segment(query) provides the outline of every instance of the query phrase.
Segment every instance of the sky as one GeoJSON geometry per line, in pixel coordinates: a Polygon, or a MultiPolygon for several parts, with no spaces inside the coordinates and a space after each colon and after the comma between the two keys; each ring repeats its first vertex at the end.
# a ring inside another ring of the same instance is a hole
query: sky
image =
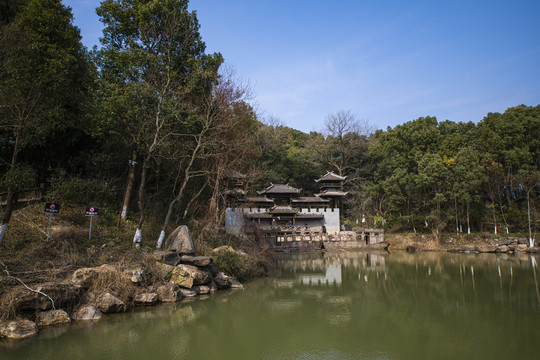
{"type": "MultiPolygon", "coordinates": [[[[304,132],[323,131],[326,116],[347,109],[360,121],[369,123],[373,128],[385,129],[425,116],[435,116],[440,121],[479,122],[490,112],[504,112],[507,108],[522,104],[534,107],[540,103],[540,1],[536,0],[460,0],[448,1],[426,0],[325,0],[190,0],[189,11],[196,11],[207,53],[220,52],[228,66],[234,68],[238,77],[250,84],[254,94],[252,102],[262,119],[275,118],[282,124],[304,132]]],[[[103,28],[95,12],[100,0],[63,0],[73,11],[75,25],[80,28],[83,42],[89,48],[98,44],[103,28]]]]}

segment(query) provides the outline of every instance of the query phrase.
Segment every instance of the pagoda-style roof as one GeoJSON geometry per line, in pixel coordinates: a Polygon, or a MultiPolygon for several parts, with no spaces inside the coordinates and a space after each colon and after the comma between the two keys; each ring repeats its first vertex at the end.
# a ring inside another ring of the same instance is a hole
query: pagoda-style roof
{"type": "Polygon", "coordinates": [[[346,180],[347,176],[341,176],[336,174],[332,172],[328,172],[314,182],[318,182],[316,183],[330,181],[334,182],[338,181],[342,181],[346,180]]]}
{"type": "Polygon", "coordinates": [[[270,195],[290,195],[299,194],[301,191],[301,189],[295,188],[287,184],[272,184],[271,182],[271,185],[263,190],[262,191],[258,191],[258,194],[263,195],[263,194],[270,195]]]}
{"type": "Polygon", "coordinates": [[[226,174],[225,172],[224,178],[235,179],[245,179],[246,177],[246,175],[235,170],[229,170],[226,174]]]}
{"type": "Polygon", "coordinates": [[[263,203],[264,204],[274,204],[274,202],[273,200],[266,197],[248,197],[244,199],[243,198],[243,202],[248,203],[259,204],[263,203]]]}
{"type": "Polygon", "coordinates": [[[228,189],[224,191],[223,192],[224,195],[231,197],[243,197],[247,194],[246,193],[243,189],[238,188],[236,189],[228,189]]]}
{"type": "Polygon", "coordinates": [[[315,196],[311,197],[296,197],[292,199],[291,203],[294,204],[325,204],[329,203],[329,199],[324,199],[318,196],[315,196]]]}
{"type": "Polygon", "coordinates": [[[329,189],[325,190],[319,194],[316,194],[316,196],[325,197],[343,197],[347,195],[349,193],[336,190],[327,190],[329,189]]]}
{"type": "Polygon", "coordinates": [[[268,213],[273,214],[280,215],[293,214],[297,214],[298,212],[298,210],[291,208],[293,207],[287,206],[275,206],[268,210],[268,213]]]}

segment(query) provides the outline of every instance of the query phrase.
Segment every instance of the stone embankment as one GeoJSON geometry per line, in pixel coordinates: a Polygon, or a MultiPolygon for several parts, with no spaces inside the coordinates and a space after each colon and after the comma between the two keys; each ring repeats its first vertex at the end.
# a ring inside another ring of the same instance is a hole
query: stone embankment
{"type": "MultiPolygon", "coordinates": [[[[25,314],[26,318],[0,323],[0,337],[18,339],[36,335],[41,327],[69,323],[73,321],[98,320],[105,314],[123,312],[136,306],[148,306],[160,303],[178,302],[185,298],[191,298],[229,288],[242,289],[243,285],[233,277],[217,271],[213,267],[211,257],[194,255],[194,246],[186,227],[181,226],[166,240],[163,250],[156,250],[144,266],[126,270],[117,265],[102,265],[98,267],[80,268],[73,272],[70,278],[58,283],[47,283],[34,286],[32,290],[22,287],[14,287],[9,294],[1,294],[13,298],[11,303],[16,313],[25,314]]],[[[215,251],[235,251],[231,248],[217,248],[215,251]]]]}
{"type": "Polygon", "coordinates": [[[513,238],[515,239],[495,240],[488,241],[482,244],[473,244],[453,247],[448,250],[452,252],[471,253],[539,253],[540,249],[533,247],[529,247],[527,238],[513,238]]]}
{"type": "Polygon", "coordinates": [[[461,253],[505,253],[509,254],[516,253],[540,253],[540,248],[536,247],[530,247],[528,239],[524,238],[484,239],[478,237],[466,240],[462,245],[463,239],[456,239],[451,237],[445,238],[443,244],[430,238],[421,236],[406,239],[400,238],[390,240],[389,250],[406,250],[410,252],[419,251],[441,251],[461,253]]]}

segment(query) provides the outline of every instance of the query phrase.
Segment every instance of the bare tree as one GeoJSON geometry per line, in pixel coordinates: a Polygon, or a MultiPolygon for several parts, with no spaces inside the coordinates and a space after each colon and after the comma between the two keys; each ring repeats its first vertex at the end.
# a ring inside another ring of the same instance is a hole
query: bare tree
{"type": "Polygon", "coordinates": [[[372,126],[366,121],[359,121],[349,110],[341,110],[336,113],[328,115],[324,123],[325,128],[323,132],[325,136],[325,139],[313,138],[310,147],[319,154],[322,163],[333,168],[341,177],[355,169],[359,167],[367,152],[367,139],[369,135],[373,130],[372,126]]]}
{"type": "MultiPolygon", "coordinates": [[[[178,156],[176,176],[173,188],[173,193],[157,244],[157,248],[161,247],[176,204],[185,199],[190,204],[193,199],[187,199],[186,190],[189,182],[195,178],[203,176],[207,178],[204,186],[211,184],[212,194],[210,200],[210,210],[214,213],[213,218],[215,222],[219,221],[218,210],[220,182],[226,172],[235,167],[241,166],[250,148],[248,139],[249,125],[254,119],[254,113],[247,101],[252,93],[248,85],[236,81],[233,70],[227,69],[220,76],[206,96],[200,97],[200,103],[194,104],[192,111],[194,120],[189,128],[196,131],[174,135],[185,145],[179,150],[183,152],[178,156]]],[[[199,197],[200,192],[194,195],[199,197]]]]}

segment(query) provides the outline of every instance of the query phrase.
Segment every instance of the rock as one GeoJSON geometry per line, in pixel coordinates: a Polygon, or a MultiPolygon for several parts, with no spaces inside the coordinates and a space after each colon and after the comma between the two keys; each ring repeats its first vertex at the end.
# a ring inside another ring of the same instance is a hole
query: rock
{"type": "Polygon", "coordinates": [[[83,288],[87,288],[91,286],[94,281],[102,274],[109,273],[118,273],[118,269],[112,265],[105,264],[98,267],[90,268],[80,268],[74,271],[71,278],[71,283],[75,285],[79,286],[83,288]]]}
{"type": "Polygon", "coordinates": [[[157,302],[159,298],[157,293],[142,293],[135,296],[134,301],[136,305],[153,305],[157,302]]]}
{"type": "Polygon", "coordinates": [[[16,320],[14,321],[7,322],[0,324],[0,337],[4,337],[12,339],[20,339],[30,337],[35,335],[38,333],[38,329],[37,324],[29,320],[16,320]]]}
{"type": "Polygon", "coordinates": [[[153,259],[162,263],[170,265],[175,266],[181,263],[181,259],[179,255],[174,251],[157,250],[153,252],[153,259]]]}
{"type": "Polygon", "coordinates": [[[529,250],[529,246],[526,244],[521,244],[520,242],[520,244],[516,246],[515,251],[520,252],[527,252],[529,250]]]}
{"type": "Polygon", "coordinates": [[[99,320],[103,315],[103,313],[96,307],[92,305],[85,305],[77,310],[73,315],[73,319],[76,320],[99,320]]]}
{"type": "Polygon", "coordinates": [[[210,293],[215,293],[218,289],[216,284],[213,280],[207,285],[209,288],[210,293]]]}
{"type": "Polygon", "coordinates": [[[195,251],[194,245],[190,235],[189,230],[186,225],[181,225],[174,230],[165,241],[163,245],[163,249],[167,251],[173,251],[181,255],[194,255],[195,251]]]}
{"type": "Polygon", "coordinates": [[[148,283],[149,275],[148,271],[144,268],[141,268],[130,271],[129,273],[131,281],[136,284],[142,286],[147,284],[148,283]]]}
{"type": "Polygon", "coordinates": [[[126,307],[125,303],[113,295],[107,292],[98,296],[96,300],[96,305],[99,310],[104,313],[110,313],[125,312],[127,307],[126,307]]]}
{"type": "Polygon", "coordinates": [[[193,285],[201,285],[209,283],[212,279],[212,275],[210,271],[207,269],[202,269],[194,266],[181,264],[176,267],[188,273],[193,279],[193,285]]]}
{"type": "Polygon", "coordinates": [[[92,281],[96,276],[97,278],[97,272],[96,268],[79,268],[72,274],[71,281],[74,284],[81,287],[86,288],[90,286],[92,281]]]}
{"type": "Polygon", "coordinates": [[[187,271],[184,269],[177,267],[175,267],[172,271],[170,276],[169,281],[170,282],[182,287],[190,289],[194,284],[194,279],[191,274],[191,273],[187,271]]]}
{"type": "Polygon", "coordinates": [[[529,240],[526,238],[517,238],[516,240],[518,244],[523,244],[527,245],[529,244],[529,240]]]}
{"type": "Polygon", "coordinates": [[[500,245],[502,246],[498,246],[496,250],[497,253],[508,253],[510,250],[509,246],[505,245],[500,245]]]}
{"type": "Polygon", "coordinates": [[[214,249],[213,252],[214,253],[230,253],[237,254],[243,256],[247,256],[247,254],[246,253],[242,251],[238,251],[234,250],[235,249],[230,246],[225,245],[214,249]]]}
{"type": "Polygon", "coordinates": [[[230,287],[234,289],[242,289],[244,288],[243,284],[242,284],[237,280],[233,277],[229,277],[230,287]]]}
{"type": "Polygon", "coordinates": [[[190,289],[180,288],[180,291],[184,297],[196,297],[198,294],[196,290],[190,289]]]}
{"type": "Polygon", "coordinates": [[[176,302],[181,300],[183,296],[178,285],[171,283],[167,283],[157,288],[157,291],[158,297],[161,302],[176,302]]]}
{"type": "Polygon", "coordinates": [[[201,295],[205,295],[210,293],[210,287],[206,285],[200,285],[198,286],[193,286],[193,288],[192,289],[197,292],[197,294],[201,295]]]}
{"type": "Polygon", "coordinates": [[[492,253],[496,252],[497,248],[495,245],[480,245],[476,247],[476,251],[477,251],[481,253],[492,253]]]}
{"type": "Polygon", "coordinates": [[[225,275],[225,274],[221,272],[214,276],[213,280],[218,289],[225,289],[230,288],[231,284],[229,280],[229,276],[225,275]]]}
{"type": "MultiPolygon", "coordinates": [[[[80,296],[80,289],[77,287],[69,283],[45,283],[33,286],[34,290],[41,292],[47,295],[54,300],[55,307],[60,307],[68,305],[80,296]]],[[[32,310],[49,310],[53,308],[53,304],[49,298],[37,292],[30,291],[24,287],[18,287],[13,290],[15,293],[16,305],[19,310],[27,311],[32,310]]]]}
{"type": "Polygon", "coordinates": [[[45,312],[40,312],[37,316],[37,324],[39,327],[44,326],[48,326],[62,324],[71,322],[71,319],[67,313],[64,310],[61,309],[57,310],[52,310],[45,312]]]}
{"type": "Polygon", "coordinates": [[[154,275],[160,280],[165,281],[169,281],[170,278],[172,273],[176,267],[171,265],[163,264],[165,263],[156,262],[155,265],[154,271],[154,275]]]}
{"type": "Polygon", "coordinates": [[[211,264],[212,260],[210,257],[204,256],[193,256],[185,255],[181,257],[181,263],[198,267],[205,267],[211,264]]]}
{"type": "Polygon", "coordinates": [[[216,270],[212,264],[211,264],[206,267],[211,273],[213,278],[214,277],[218,275],[216,274],[218,274],[216,270]]]}

